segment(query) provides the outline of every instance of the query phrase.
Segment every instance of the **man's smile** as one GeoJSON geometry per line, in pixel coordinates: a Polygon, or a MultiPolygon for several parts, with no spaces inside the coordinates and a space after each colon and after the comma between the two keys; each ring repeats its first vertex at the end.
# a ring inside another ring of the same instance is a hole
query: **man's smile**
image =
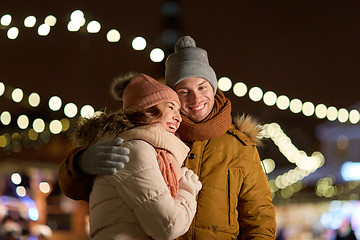
{"type": "Polygon", "coordinates": [[[194,106],[189,106],[188,108],[193,111],[200,111],[205,108],[206,103],[201,103],[203,104],[192,105],[194,106]]]}

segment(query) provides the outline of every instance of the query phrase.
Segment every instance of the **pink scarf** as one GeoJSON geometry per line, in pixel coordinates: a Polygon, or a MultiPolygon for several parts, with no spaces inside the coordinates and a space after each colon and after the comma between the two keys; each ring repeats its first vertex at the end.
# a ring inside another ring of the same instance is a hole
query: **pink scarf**
{"type": "Polygon", "coordinates": [[[164,149],[156,148],[157,154],[157,158],[160,170],[164,179],[173,198],[175,199],[177,195],[179,187],[179,183],[178,183],[180,172],[181,174],[181,168],[174,158],[173,161],[170,157],[170,153],[164,149]]]}

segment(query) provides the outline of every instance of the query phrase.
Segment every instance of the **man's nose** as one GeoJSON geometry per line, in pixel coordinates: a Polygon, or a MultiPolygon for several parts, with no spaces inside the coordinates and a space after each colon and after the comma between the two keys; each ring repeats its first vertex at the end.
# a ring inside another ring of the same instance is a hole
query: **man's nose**
{"type": "Polygon", "coordinates": [[[200,94],[194,91],[190,93],[190,98],[193,102],[197,102],[200,96],[200,94]]]}

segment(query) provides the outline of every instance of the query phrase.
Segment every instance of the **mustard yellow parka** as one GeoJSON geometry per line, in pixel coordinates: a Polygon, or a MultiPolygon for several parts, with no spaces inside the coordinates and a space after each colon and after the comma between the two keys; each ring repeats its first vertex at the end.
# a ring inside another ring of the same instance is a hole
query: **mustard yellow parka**
{"type": "MultiPolygon", "coordinates": [[[[258,127],[251,119],[242,117],[235,120],[226,133],[220,137],[207,140],[193,142],[190,153],[185,161],[185,166],[197,174],[203,186],[197,197],[197,211],[189,231],[178,239],[189,239],[202,240],[217,239],[221,240],[232,239],[275,239],[275,229],[276,225],[275,214],[267,178],[262,168],[258,152],[256,147],[258,127]]],[[[74,150],[62,163],[59,168],[59,183],[62,190],[68,197],[77,200],[88,200],[92,184],[92,176],[81,173],[76,167],[76,154],[83,150],[79,148],[74,150]]]]}

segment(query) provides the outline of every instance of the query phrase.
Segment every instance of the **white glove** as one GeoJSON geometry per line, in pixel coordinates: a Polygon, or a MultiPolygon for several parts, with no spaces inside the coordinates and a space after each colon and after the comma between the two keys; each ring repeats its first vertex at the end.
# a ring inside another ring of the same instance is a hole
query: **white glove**
{"type": "Polygon", "coordinates": [[[124,139],[118,138],[109,142],[98,144],[93,145],[87,148],[80,156],[78,161],[78,165],[83,172],[88,174],[95,175],[101,175],[99,174],[108,175],[115,174],[117,170],[120,170],[124,168],[125,164],[129,162],[129,158],[128,156],[130,152],[128,148],[120,147],[124,139]]]}
{"type": "Polygon", "coordinates": [[[194,196],[196,196],[202,187],[202,185],[200,181],[199,182],[198,177],[192,170],[186,169],[188,168],[183,167],[184,174],[182,178],[179,181],[179,189],[182,189],[187,191],[193,195],[194,196]]]}

